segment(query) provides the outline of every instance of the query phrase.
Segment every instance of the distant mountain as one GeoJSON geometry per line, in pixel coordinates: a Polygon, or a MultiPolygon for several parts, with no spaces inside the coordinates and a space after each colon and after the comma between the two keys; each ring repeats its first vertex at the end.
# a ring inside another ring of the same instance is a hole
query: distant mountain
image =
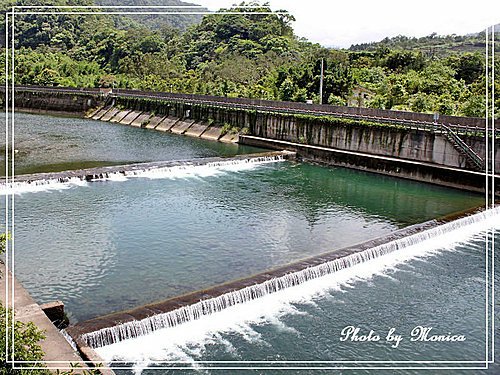
{"type": "MultiPolygon", "coordinates": [[[[142,15],[124,16],[120,18],[116,18],[116,27],[126,28],[129,23],[127,20],[132,20],[136,23],[140,24],[145,27],[151,29],[158,29],[165,25],[171,27],[181,30],[184,30],[194,24],[200,23],[203,16],[198,14],[188,15],[181,14],[183,15],[142,15]]],[[[184,2],[180,0],[95,0],[96,5],[111,6],[109,5],[140,6],[194,6],[199,7],[200,8],[195,10],[198,12],[208,11],[207,9],[195,4],[184,2]]],[[[180,8],[175,11],[194,11],[193,9],[184,9],[180,8]]],[[[138,8],[137,11],[145,11],[147,8],[142,9],[138,8]]]]}
{"type": "MultiPolygon", "coordinates": [[[[466,34],[468,36],[475,36],[484,35],[485,31],[485,29],[482,30],[478,32],[466,34]]],[[[500,33],[500,23],[495,25],[494,26],[494,32],[496,33],[500,33]]],[[[491,25],[488,28],[489,32],[490,31],[491,25]]]]}
{"type": "MultiPolygon", "coordinates": [[[[382,48],[419,51],[428,56],[436,56],[441,57],[449,55],[453,53],[476,52],[485,52],[485,30],[480,32],[466,35],[437,35],[435,32],[427,36],[418,38],[414,37],[409,37],[401,35],[391,38],[385,38],[378,42],[365,43],[353,45],[348,49],[354,51],[375,52],[382,48]]],[[[496,40],[500,42],[500,24],[495,25],[496,40]]],[[[500,43],[496,43],[495,51],[500,53],[500,43]]]]}
{"type": "Polygon", "coordinates": [[[500,23],[499,23],[495,25],[494,28],[494,32],[496,33],[500,33],[500,23]]]}

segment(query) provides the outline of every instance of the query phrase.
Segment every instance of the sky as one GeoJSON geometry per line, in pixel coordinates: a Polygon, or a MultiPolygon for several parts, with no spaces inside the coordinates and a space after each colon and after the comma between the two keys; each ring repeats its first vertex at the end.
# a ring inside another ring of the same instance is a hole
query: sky
{"type": "MultiPolygon", "coordinates": [[[[273,10],[284,9],[288,10],[297,19],[293,25],[296,35],[321,44],[325,46],[346,48],[353,44],[375,41],[379,41],[386,37],[391,37],[399,35],[420,37],[429,35],[434,32],[440,35],[456,34],[463,35],[480,31],[491,25],[500,23],[500,0],[422,0],[416,1],[390,0],[267,0],[273,10]]],[[[199,4],[213,10],[241,3],[242,0],[190,0],[190,2],[199,4]]]]}

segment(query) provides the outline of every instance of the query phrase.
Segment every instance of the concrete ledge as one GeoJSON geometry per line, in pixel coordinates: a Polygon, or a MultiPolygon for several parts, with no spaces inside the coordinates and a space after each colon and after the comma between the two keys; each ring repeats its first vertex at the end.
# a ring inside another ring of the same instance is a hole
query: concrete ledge
{"type": "MultiPolygon", "coordinates": [[[[302,158],[323,164],[343,167],[423,182],[480,193],[484,193],[486,177],[485,173],[421,162],[410,160],[356,152],[295,143],[245,135],[241,135],[239,140],[240,144],[279,150],[285,149],[296,152],[302,158]]],[[[500,195],[500,175],[495,175],[496,195],[500,195]]]]}
{"type": "Polygon", "coordinates": [[[154,117],[151,117],[149,123],[144,127],[147,129],[155,129],[158,125],[165,117],[156,116],[152,116],[154,117]]]}
{"type": "Polygon", "coordinates": [[[130,125],[136,127],[142,127],[143,123],[146,123],[149,119],[151,116],[151,114],[147,112],[144,112],[133,120],[130,125]]]}
{"type": "Polygon", "coordinates": [[[91,110],[87,113],[85,117],[90,118],[91,118],[97,114],[101,109],[102,111],[102,107],[98,106],[100,107],[97,107],[91,110]]]}
{"type": "Polygon", "coordinates": [[[69,367],[70,364],[77,364],[81,367],[87,367],[80,356],[75,351],[55,326],[51,322],[42,309],[16,279],[12,277],[11,273],[7,270],[5,264],[0,263],[0,271],[2,274],[0,281],[0,299],[3,305],[9,307],[14,307],[15,315],[15,319],[24,323],[32,322],[40,329],[44,331],[45,339],[40,342],[41,347],[45,354],[44,361],[55,361],[46,367],[69,367]],[[14,300],[12,300],[12,294],[6,295],[6,285],[10,288],[14,288],[14,300]]]}
{"type": "Polygon", "coordinates": [[[128,110],[122,110],[124,111],[119,111],[114,117],[110,119],[110,122],[119,122],[132,111],[128,110]]]}
{"type": "Polygon", "coordinates": [[[219,141],[229,143],[238,143],[239,139],[239,135],[237,134],[230,133],[226,134],[220,138],[219,137],[219,141]]]}
{"type": "Polygon", "coordinates": [[[156,126],[155,130],[162,131],[164,131],[165,132],[170,130],[180,119],[172,117],[166,117],[156,126]]]}
{"type": "Polygon", "coordinates": [[[65,314],[64,307],[64,303],[61,301],[55,301],[53,302],[45,303],[39,306],[49,319],[55,326],[59,328],[65,328],[60,325],[67,326],[69,322],[65,314]]]}
{"type": "Polygon", "coordinates": [[[92,119],[96,120],[100,120],[111,108],[112,107],[105,107],[96,112],[92,117],[92,119]]]}
{"type": "Polygon", "coordinates": [[[125,110],[120,110],[108,107],[109,108],[98,109],[93,112],[94,116],[92,118],[97,120],[120,123],[121,124],[167,132],[169,131],[175,134],[184,135],[215,141],[219,141],[227,143],[239,143],[239,134],[228,133],[222,136],[222,128],[217,126],[211,126],[204,122],[191,119],[185,119],[169,116],[153,116],[148,112],[125,110]]]}
{"type": "Polygon", "coordinates": [[[203,139],[212,140],[218,141],[222,134],[222,129],[219,127],[213,126],[211,126],[203,132],[200,137],[203,139]]]}
{"type": "Polygon", "coordinates": [[[17,113],[25,113],[43,115],[48,115],[58,117],[81,118],[86,118],[85,113],[78,112],[74,112],[58,110],[58,111],[50,109],[27,108],[16,108],[15,111],[17,113]]]}
{"type": "Polygon", "coordinates": [[[186,135],[194,137],[200,137],[201,134],[208,128],[208,124],[204,123],[197,122],[193,124],[186,130],[185,135],[186,135]]]}
{"type": "Polygon", "coordinates": [[[116,108],[112,108],[106,113],[102,116],[100,120],[103,121],[110,121],[110,119],[114,117],[114,116],[120,112],[120,110],[116,108]]]}
{"type": "Polygon", "coordinates": [[[193,120],[180,120],[169,130],[173,133],[178,134],[182,134],[189,128],[193,125],[195,121],[193,120]]]}
{"type": "Polygon", "coordinates": [[[122,119],[119,123],[122,124],[126,125],[130,125],[132,121],[136,119],[142,112],[140,111],[132,111],[122,119]]]}

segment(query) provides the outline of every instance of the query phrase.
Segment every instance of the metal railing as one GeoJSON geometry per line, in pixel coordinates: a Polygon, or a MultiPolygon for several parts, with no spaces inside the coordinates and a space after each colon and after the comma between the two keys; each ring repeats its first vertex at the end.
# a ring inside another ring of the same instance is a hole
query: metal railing
{"type": "MultiPolygon", "coordinates": [[[[205,95],[172,93],[123,89],[113,89],[111,93],[103,92],[97,88],[78,88],[35,86],[16,86],[15,91],[22,91],[93,95],[128,98],[145,98],[175,102],[201,104],[230,108],[237,108],[255,110],[263,112],[272,112],[310,115],[315,116],[331,116],[356,120],[364,120],[373,122],[397,125],[410,129],[429,131],[434,131],[435,123],[431,114],[363,108],[325,105],[243,98],[230,98],[205,95]]],[[[484,136],[485,130],[485,120],[480,118],[441,116],[440,124],[460,134],[467,134],[484,136]]],[[[500,137],[500,129],[496,129],[496,135],[500,137]]],[[[5,87],[0,86],[0,92],[4,91],[5,87]]]]}
{"type": "Polygon", "coordinates": [[[475,169],[482,170],[484,169],[484,160],[466,143],[449,127],[443,124],[437,124],[442,129],[444,134],[448,139],[461,154],[466,157],[475,169]]]}

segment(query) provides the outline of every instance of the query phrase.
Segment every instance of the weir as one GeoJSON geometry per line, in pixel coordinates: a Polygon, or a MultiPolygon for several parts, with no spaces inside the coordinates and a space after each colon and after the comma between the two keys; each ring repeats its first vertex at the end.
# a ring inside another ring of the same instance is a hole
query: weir
{"type": "Polygon", "coordinates": [[[343,249],[330,252],[243,279],[224,284],[157,303],[151,304],[127,311],[109,315],[79,323],[66,329],[81,351],[91,359],[93,349],[148,334],[157,330],[176,326],[270,294],[346,269],[396,251],[403,251],[409,247],[454,231],[463,229],[476,224],[480,225],[500,215],[500,206],[492,209],[478,212],[478,209],[453,215],[404,228],[387,236],[343,249]]]}
{"type": "Polygon", "coordinates": [[[244,164],[258,164],[288,160],[293,160],[296,156],[295,152],[285,151],[278,151],[234,156],[229,158],[219,157],[203,158],[175,161],[164,161],[92,168],[50,173],[42,173],[14,176],[14,180],[5,178],[0,179],[0,194],[16,193],[35,190],[39,188],[55,186],[56,187],[65,184],[73,184],[77,185],[86,182],[113,179],[121,179],[129,177],[148,177],[175,176],[189,171],[194,168],[201,167],[210,167],[221,168],[244,164]]]}
{"type": "MultiPolygon", "coordinates": [[[[328,164],[352,168],[477,192],[485,192],[487,188],[485,170],[500,170],[500,142],[494,143],[491,138],[500,136],[498,129],[493,134],[487,130],[484,118],[461,117],[441,115],[436,123],[431,114],[363,108],[237,98],[231,98],[118,89],[104,94],[98,90],[29,86],[15,86],[15,105],[21,111],[54,113],[71,112],[99,120],[231,143],[252,144],[258,143],[263,147],[283,149],[285,143],[290,145],[285,148],[296,152],[300,157],[328,164]],[[493,147],[485,146],[491,139],[493,147]],[[228,126],[232,129],[226,133],[228,126]]],[[[500,179],[497,173],[493,178],[500,179]]]]}

